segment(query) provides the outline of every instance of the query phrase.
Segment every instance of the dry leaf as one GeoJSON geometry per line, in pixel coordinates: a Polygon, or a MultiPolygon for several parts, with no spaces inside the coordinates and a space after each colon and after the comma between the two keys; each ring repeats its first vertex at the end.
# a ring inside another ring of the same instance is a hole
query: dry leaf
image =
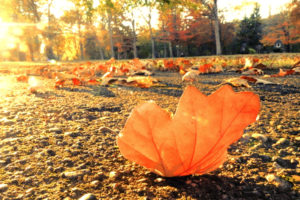
{"type": "Polygon", "coordinates": [[[56,78],[55,87],[56,89],[60,88],[64,86],[66,80],[62,79],[59,79],[57,76],[56,78]]]}
{"type": "Polygon", "coordinates": [[[201,74],[203,73],[207,73],[211,72],[211,67],[212,69],[213,65],[209,63],[210,64],[205,64],[200,66],[199,69],[198,69],[201,74]]]}
{"type": "Polygon", "coordinates": [[[300,67],[300,61],[299,61],[295,63],[292,68],[300,67]]]}
{"type": "Polygon", "coordinates": [[[200,72],[197,70],[192,70],[184,74],[183,78],[182,76],[182,81],[185,81],[192,82],[196,80],[200,72]]]}
{"type": "Polygon", "coordinates": [[[152,86],[153,86],[153,84],[158,82],[157,79],[154,78],[150,76],[146,77],[140,76],[136,76],[132,77],[128,77],[127,79],[127,83],[130,85],[132,85],[138,87],[144,88],[148,88],[152,86]]]}
{"type": "Polygon", "coordinates": [[[296,67],[292,69],[295,71],[295,74],[300,74],[300,67],[296,67]]]}
{"type": "Polygon", "coordinates": [[[131,74],[131,75],[136,76],[149,76],[153,75],[153,73],[149,71],[144,69],[145,70],[141,70],[135,71],[132,73],[131,74]]]}
{"type": "Polygon", "coordinates": [[[261,79],[248,76],[241,76],[240,79],[244,79],[248,81],[249,83],[262,84],[266,84],[264,85],[269,84],[275,84],[271,82],[266,80],[261,79]]]}
{"type": "Polygon", "coordinates": [[[17,81],[19,82],[23,82],[27,83],[28,82],[28,78],[30,78],[26,75],[21,75],[17,77],[17,81]]]}
{"type": "Polygon", "coordinates": [[[294,69],[290,69],[286,71],[282,70],[284,69],[279,69],[279,73],[277,74],[271,75],[271,77],[283,77],[288,75],[292,75],[295,74],[295,70],[294,69]]]}
{"type": "Polygon", "coordinates": [[[82,81],[77,78],[73,78],[71,79],[74,86],[77,86],[84,85],[82,81]]]}
{"type": "Polygon", "coordinates": [[[259,69],[261,69],[262,70],[267,68],[267,66],[261,63],[257,63],[259,64],[256,64],[252,67],[259,69]]]}
{"type": "Polygon", "coordinates": [[[247,80],[239,78],[232,78],[225,80],[225,85],[226,83],[231,85],[235,87],[243,87],[250,88],[250,85],[249,85],[247,80]]]}
{"type": "Polygon", "coordinates": [[[261,69],[253,68],[250,69],[241,73],[244,75],[263,75],[264,73],[261,69]]]}
{"type": "Polygon", "coordinates": [[[187,87],[180,99],[176,113],[172,119],[169,113],[162,109],[153,102],[146,102],[136,107],[132,112],[127,121],[123,130],[117,138],[117,143],[121,152],[124,157],[141,165],[160,175],[168,177],[207,173],[216,169],[226,160],[227,150],[228,146],[239,139],[243,133],[243,129],[256,120],[260,106],[259,97],[251,92],[243,92],[235,93],[228,84],[209,96],[205,96],[193,86],[187,87]]]}

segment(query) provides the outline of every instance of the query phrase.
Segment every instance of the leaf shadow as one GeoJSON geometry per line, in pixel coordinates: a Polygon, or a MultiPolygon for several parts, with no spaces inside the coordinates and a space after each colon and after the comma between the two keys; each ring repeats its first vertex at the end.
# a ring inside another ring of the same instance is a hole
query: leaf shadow
{"type": "MultiPolygon", "coordinates": [[[[175,188],[175,190],[170,190],[168,198],[161,198],[164,199],[171,199],[182,198],[181,193],[188,199],[250,199],[281,199],[292,200],[292,197],[287,193],[293,190],[285,191],[281,190],[273,185],[269,184],[268,185],[258,184],[256,180],[252,179],[243,180],[239,178],[216,175],[210,174],[190,176],[179,177],[163,178],[153,173],[147,174],[149,182],[148,184],[158,188],[175,188]],[[160,177],[161,181],[157,181],[160,177]]],[[[155,194],[148,193],[150,199],[155,199],[155,194]]],[[[299,195],[298,191],[292,191],[297,193],[295,195],[299,195]]]]}
{"type": "Polygon", "coordinates": [[[115,93],[110,90],[105,86],[81,86],[81,88],[75,87],[64,87],[60,88],[60,90],[64,90],[70,92],[88,93],[89,93],[95,96],[112,97],[116,97],[115,93]]]}
{"type": "Polygon", "coordinates": [[[65,97],[62,95],[60,95],[54,92],[50,91],[45,91],[47,92],[39,92],[33,93],[35,97],[41,98],[44,99],[48,99],[54,97],[65,97]]]}
{"type": "Polygon", "coordinates": [[[268,84],[266,85],[260,84],[256,85],[253,87],[258,90],[263,92],[267,92],[280,93],[280,95],[283,95],[296,94],[300,93],[300,88],[293,85],[279,84],[268,84]]]}
{"type": "Polygon", "coordinates": [[[160,84],[162,84],[162,86],[156,86],[148,88],[143,88],[131,86],[119,85],[117,87],[123,90],[125,90],[137,92],[149,92],[156,93],[162,95],[172,96],[175,97],[179,97],[182,95],[183,91],[183,85],[173,84],[168,82],[162,81],[160,81],[160,84]]]}

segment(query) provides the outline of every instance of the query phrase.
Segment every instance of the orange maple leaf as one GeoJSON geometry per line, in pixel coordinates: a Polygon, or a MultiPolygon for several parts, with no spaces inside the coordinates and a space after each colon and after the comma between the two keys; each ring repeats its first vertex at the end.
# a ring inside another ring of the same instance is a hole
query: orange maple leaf
{"type": "Polygon", "coordinates": [[[205,64],[199,67],[199,71],[202,73],[208,73],[210,70],[211,67],[212,69],[213,65],[209,63],[210,64],[205,64]]]}
{"type": "Polygon", "coordinates": [[[184,176],[192,174],[202,174],[207,173],[216,169],[226,160],[227,150],[230,144],[238,140],[243,135],[243,129],[256,120],[260,107],[259,97],[251,92],[243,92],[235,93],[230,86],[225,85],[210,96],[206,96],[192,86],[188,86],[180,99],[177,110],[173,118],[171,118],[169,113],[158,106],[153,102],[146,102],[136,107],[132,112],[127,121],[123,130],[117,138],[117,143],[121,153],[124,157],[139,164],[160,175],[168,177],[179,176],[184,176]]]}
{"type": "Polygon", "coordinates": [[[26,82],[27,84],[28,80],[28,76],[26,75],[21,75],[17,77],[17,81],[20,82],[26,82]]]}
{"type": "Polygon", "coordinates": [[[57,89],[63,87],[65,83],[65,80],[63,79],[56,78],[55,87],[57,89]]]}
{"type": "Polygon", "coordinates": [[[82,83],[79,79],[75,78],[72,78],[73,85],[80,86],[78,85],[82,85],[82,83]]]}
{"type": "Polygon", "coordinates": [[[291,69],[290,69],[286,71],[285,71],[281,69],[280,69],[278,74],[271,75],[271,77],[283,77],[288,75],[292,75],[295,74],[295,70],[291,69]]]}

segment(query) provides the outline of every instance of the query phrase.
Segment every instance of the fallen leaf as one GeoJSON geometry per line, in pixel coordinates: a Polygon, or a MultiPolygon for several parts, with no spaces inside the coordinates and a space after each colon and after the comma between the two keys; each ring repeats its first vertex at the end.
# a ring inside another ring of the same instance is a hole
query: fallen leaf
{"type": "Polygon", "coordinates": [[[17,77],[17,81],[19,82],[23,82],[27,83],[28,82],[28,78],[30,78],[26,75],[21,75],[17,77]]]}
{"type": "Polygon", "coordinates": [[[263,75],[264,73],[261,69],[253,68],[250,69],[241,73],[244,75],[263,75]]]}
{"type": "Polygon", "coordinates": [[[174,70],[176,67],[174,64],[173,60],[166,60],[162,61],[164,62],[164,68],[170,70],[174,70]]]}
{"type": "Polygon", "coordinates": [[[55,87],[56,89],[59,88],[63,87],[65,83],[65,80],[63,79],[59,79],[57,76],[56,78],[55,87]]]}
{"type": "Polygon", "coordinates": [[[79,79],[75,78],[72,78],[73,85],[78,86],[82,85],[82,83],[79,79]]]}
{"type": "Polygon", "coordinates": [[[226,81],[222,84],[229,84],[235,87],[243,87],[250,88],[250,85],[249,85],[247,80],[243,79],[242,79],[238,77],[239,78],[232,78],[225,80],[226,81]]]}
{"type": "Polygon", "coordinates": [[[267,66],[261,63],[259,63],[255,65],[254,68],[261,69],[266,69],[267,67],[267,66]]]}
{"type": "Polygon", "coordinates": [[[136,76],[149,76],[153,75],[153,73],[147,70],[140,70],[136,71],[135,70],[132,74],[131,72],[131,75],[136,76]]]}
{"type": "Polygon", "coordinates": [[[95,79],[91,79],[86,82],[89,84],[90,84],[94,85],[100,83],[95,79]]]}
{"type": "Polygon", "coordinates": [[[212,72],[216,73],[225,71],[223,70],[223,66],[221,65],[217,65],[212,68],[212,72]]]}
{"type": "Polygon", "coordinates": [[[248,58],[245,59],[245,64],[243,68],[241,69],[243,70],[247,69],[252,68],[253,64],[252,60],[251,60],[248,58]]]}
{"type": "Polygon", "coordinates": [[[200,66],[198,70],[199,70],[200,73],[209,73],[211,68],[213,67],[213,65],[209,63],[210,64],[205,64],[200,66]]]}
{"type": "Polygon", "coordinates": [[[114,76],[114,72],[110,71],[107,72],[101,77],[102,79],[110,77],[113,77],[114,76]]]}
{"type": "Polygon", "coordinates": [[[263,76],[265,78],[270,78],[272,76],[268,74],[263,76]]]}
{"type": "Polygon", "coordinates": [[[183,75],[182,80],[183,81],[185,81],[192,82],[196,80],[200,72],[197,70],[193,70],[189,71],[183,75]]]}
{"type": "Polygon", "coordinates": [[[177,176],[184,176],[192,174],[202,174],[207,173],[216,169],[226,160],[227,150],[230,144],[238,140],[243,135],[243,129],[256,120],[260,107],[259,97],[251,92],[243,92],[235,93],[230,86],[226,85],[221,88],[209,96],[206,96],[192,86],[188,86],[180,99],[177,110],[172,119],[168,112],[158,106],[153,102],[146,102],[136,107],[128,118],[124,128],[117,138],[117,144],[122,155],[126,158],[141,165],[162,176],[170,177],[177,176]]]}
{"type": "Polygon", "coordinates": [[[127,80],[127,84],[132,85],[138,87],[144,88],[148,88],[152,86],[154,85],[152,84],[159,82],[154,78],[150,77],[152,76],[145,77],[139,76],[135,76],[133,77],[128,77],[127,80]]]}
{"type": "Polygon", "coordinates": [[[300,74],[300,67],[296,67],[292,69],[295,71],[295,74],[300,74]]]}
{"type": "Polygon", "coordinates": [[[262,84],[266,85],[271,84],[271,85],[276,83],[271,82],[266,80],[260,79],[257,78],[256,84],[262,84]]]}
{"type": "Polygon", "coordinates": [[[273,84],[275,83],[265,80],[261,79],[248,76],[241,76],[240,79],[244,79],[248,81],[250,83],[261,84],[265,84],[265,85],[269,84],[273,84]]]}
{"type": "Polygon", "coordinates": [[[284,69],[279,69],[279,73],[277,74],[271,75],[271,77],[283,77],[288,75],[292,75],[295,74],[295,70],[294,69],[290,69],[286,71],[282,70],[284,69]]]}
{"type": "Polygon", "coordinates": [[[300,67],[300,60],[294,64],[293,67],[293,68],[300,67]]]}
{"type": "Polygon", "coordinates": [[[101,85],[107,85],[112,84],[118,81],[118,78],[110,77],[106,77],[101,79],[102,80],[101,85]]]}
{"type": "Polygon", "coordinates": [[[242,76],[239,78],[247,80],[248,82],[255,83],[257,82],[257,79],[249,76],[242,76]]]}

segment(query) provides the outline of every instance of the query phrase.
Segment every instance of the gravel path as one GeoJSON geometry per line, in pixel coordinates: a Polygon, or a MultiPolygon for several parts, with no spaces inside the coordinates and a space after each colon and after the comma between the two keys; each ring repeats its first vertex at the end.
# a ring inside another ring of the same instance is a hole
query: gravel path
{"type": "MultiPolygon", "coordinates": [[[[230,147],[227,161],[217,170],[205,175],[168,178],[164,178],[150,172],[146,169],[124,159],[120,154],[115,141],[117,135],[124,125],[132,109],[138,104],[145,101],[153,100],[161,107],[171,112],[175,111],[180,96],[187,83],[182,83],[179,73],[157,73],[154,77],[167,86],[147,89],[119,86],[95,86],[79,87],[67,86],[61,89],[53,89],[54,81],[47,79],[41,80],[44,85],[36,94],[29,93],[26,83],[16,82],[14,75],[0,74],[0,199],[79,199],[83,200],[102,199],[254,199],[300,199],[299,191],[300,174],[299,167],[300,157],[299,153],[300,141],[300,80],[298,76],[292,76],[267,79],[278,84],[270,85],[254,85],[250,88],[235,88],[236,91],[250,90],[260,95],[262,106],[259,120],[247,128],[242,138],[230,147]]],[[[224,79],[240,75],[230,72],[221,74],[201,75],[193,84],[205,94],[209,94],[217,89],[224,79]]]]}

